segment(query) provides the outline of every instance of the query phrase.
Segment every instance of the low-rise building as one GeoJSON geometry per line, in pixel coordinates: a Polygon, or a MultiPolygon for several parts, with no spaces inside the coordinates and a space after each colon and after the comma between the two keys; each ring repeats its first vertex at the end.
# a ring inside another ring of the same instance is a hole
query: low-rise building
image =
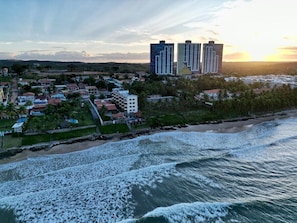
{"type": "Polygon", "coordinates": [[[35,111],[41,112],[46,109],[46,107],[48,103],[48,101],[46,97],[44,96],[37,96],[36,98],[35,96],[34,105],[34,106],[32,110],[34,113],[34,111],[37,112],[35,111]]]}
{"type": "Polygon", "coordinates": [[[220,100],[231,99],[234,95],[227,91],[223,89],[211,89],[209,90],[205,90],[198,95],[197,94],[194,98],[197,100],[202,101],[208,100],[206,101],[216,101],[220,100]]]}
{"type": "Polygon", "coordinates": [[[71,92],[74,92],[78,90],[79,90],[79,88],[77,84],[71,83],[72,84],[68,84],[66,85],[67,89],[71,92]]]}
{"type": "Polygon", "coordinates": [[[33,79],[24,79],[20,78],[18,82],[19,85],[23,86],[28,85],[28,86],[34,83],[35,83],[37,82],[33,79]]]}
{"type": "Polygon", "coordinates": [[[65,85],[55,85],[55,91],[57,92],[61,92],[62,90],[66,90],[67,88],[67,86],[65,85]]]}
{"type": "Polygon", "coordinates": [[[138,112],[138,97],[137,95],[129,94],[129,91],[116,88],[117,89],[113,89],[112,93],[112,97],[116,104],[118,104],[119,107],[129,114],[138,112]]]}
{"type": "Polygon", "coordinates": [[[51,99],[60,99],[62,101],[66,101],[67,100],[64,94],[60,93],[55,94],[51,95],[51,99]]]}
{"type": "Polygon", "coordinates": [[[32,106],[34,104],[35,96],[36,95],[32,92],[27,92],[25,93],[17,98],[18,105],[21,106],[25,105],[27,102],[31,102],[32,106]]]}
{"type": "Polygon", "coordinates": [[[57,79],[42,78],[44,79],[39,79],[38,82],[41,86],[47,86],[47,87],[52,85],[56,80],[57,79]]]}
{"type": "Polygon", "coordinates": [[[86,89],[90,95],[98,95],[99,93],[98,92],[98,88],[95,86],[87,86],[85,87],[86,89]]]}
{"type": "Polygon", "coordinates": [[[94,103],[99,111],[101,109],[104,107],[106,108],[107,112],[111,113],[109,114],[117,112],[118,109],[117,109],[116,105],[108,100],[96,99],[95,98],[94,103]]]}
{"type": "Polygon", "coordinates": [[[169,96],[153,95],[149,95],[151,96],[147,97],[147,101],[152,103],[156,103],[161,101],[162,102],[170,102],[172,101],[174,97],[173,96],[169,96]]]}

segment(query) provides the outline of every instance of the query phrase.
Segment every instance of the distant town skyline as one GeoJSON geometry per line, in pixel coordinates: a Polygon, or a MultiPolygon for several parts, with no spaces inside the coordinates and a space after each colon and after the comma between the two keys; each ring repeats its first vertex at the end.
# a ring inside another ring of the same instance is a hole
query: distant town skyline
{"type": "Polygon", "coordinates": [[[0,0],[1,7],[0,22],[1,33],[0,38],[0,59],[35,60],[71,61],[94,62],[123,62],[150,63],[150,44],[164,40],[169,43],[175,43],[174,61],[177,61],[177,44],[190,40],[195,43],[206,43],[210,41],[224,44],[224,54],[223,61],[297,61],[297,32],[294,28],[297,18],[295,11],[296,2],[292,0],[273,1],[269,0],[164,0],[151,0],[147,1],[141,0],[51,0],[46,1],[36,0],[0,0]]]}

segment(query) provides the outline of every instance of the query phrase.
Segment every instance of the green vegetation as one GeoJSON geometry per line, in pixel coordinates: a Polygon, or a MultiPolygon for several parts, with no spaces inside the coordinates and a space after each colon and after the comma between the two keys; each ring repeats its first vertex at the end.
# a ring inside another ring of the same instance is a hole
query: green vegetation
{"type": "Polygon", "coordinates": [[[49,134],[48,133],[44,134],[32,135],[27,135],[22,137],[22,144],[23,146],[27,145],[31,145],[44,142],[48,142],[58,140],[63,140],[89,135],[96,133],[96,129],[97,128],[93,127],[91,128],[90,128],[74,130],[68,132],[64,132],[49,134]]]}
{"type": "MultiPolygon", "coordinates": [[[[154,75],[145,75],[145,82],[135,81],[131,84],[124,84],[124,88],[137,95],[139,107],[147,122],[142,125],[132,125],[133,129],[152,127],[152,128],[173,125],[196,124],[238,117],[251,117],[255,115],[278,111],[297,107],[297,89],[293,89],[286,85],[275,87],[265,91],[255,93],[255,89],[263,89],[268,86],[260,82],[247,85],[240,80],[236,80],[227,82],[224,77],[206,75],[197,77],[193,79],[166,77],[154,75]],[[218,100],[213,101],[206,97],[200,101],[194,98],[204,90],[221,89],[218,100]],[[172,98],[156,102],[148,102],[147,97],[151,95],[172,96],[172,98]],[[204,102],[212,102],[213,106],[206,106],[204,102]],[[227,97],[230,93],[232,98],[227,97]]],[[[4,148],[23,145],[31,145],[36,143],[73,138],[95,133],[98,129],[92,128],[81,130],[71,130],[71,128],[93,125],[94,121],[87,104],[83,105],[78,93],[68,94],[66,101],[56,105],[48,105],[44,116],[30,117],[25,126],[25,131],[39,133],[34,136],[27,136],[12,134],[15,136],[5,136],[4,148]],[[56,130],[69,127],[70,132],[47,134],[47,130],[56,130]],[[65,123],[66,119],[77,119],[79,124],[65,123]]],[[[84,71],[93,71],[100,72],[99,80],[92,76],[84,80],[84,84],[93,85],[102,88],[112,89],[114,85],[104,81],[102,74],[117,78],[121,72],[131,73],[139,71],[149,71],[149,64],[103,63],[76,63],[41,61],[0,61],[4,65],[11,71],[17,72],[20,77],[38,80],[41,75],[25,74],[23,70],[34,68],[34,63],[41,64],[37,69],[42,72],[51,69],[61,70],[61,75],[51,76],[59,84],[74,83],[77,77],[75,72],[84,71]]],[[[223,62],[223,75],[228,76],[237,76],[275,74],[284,74],[297,75],[297,62],[282,63],[264,62],[243,62],[237,63],[223,62]]],[[[98,126],[99,130],[102,134],[123,133],[130,132],[125,124],[114,124],[105,126],[98,126]]],[[[24,107],[17,108],[12,102],[5,107],[0,104],[0,112],[12,117],[16,117],[24,112],[24,107]]],[[[16,120],[0,120],[0,131],[9,130],[16,120]]],[[[27,86],[21,89],[20,93],[31,91],[41,93],[40,89],[27,86]]],[[[102,108],[99,112],[104,120],[110,120],[110,116],[106,116],[106,109],[102,108]]],[[[11,82],[12,77],[0,77],[0,81],[6,81],[11,82]]],[[[54,87],[48,89],[49,92],[54,92],[54,87]]],[[[90,97],[94,99],[95,95],[90,97]]]]}
{"type": "MultiPolygon", "coordinates": [[[[22,137],[17,137],[10,135],[5,135],[4,138],[3,148],[19,147],[22,145],[22,137]]],[[[1,136],[0,139],[0,143],[2,139],[2,138],[1,136]]]]}
{"type": "Polygon", "coordinates": [[[125,72],[129,73],[130,72],[145,71],[149,72],[149,63],[140,64],[138,63],[116,63],[112,62],[108,63],[94,63],[72,62],[46,61],[39,61],[35,60],[27,61],[20,61],[10,60],[0,60],[0,66],[2,67],[4,66],[9,68],[9,70],[21,74],[24,70],[28,68],[35,68],[41,71],[46,71],[50,69],[61,70],[66,70],[70,72],[93,71],[103,72],[110,73],[125,72]],[[36,67],[34,64],[39,64],[39,67],[36,67]]]}
{"type": "Polygon", "coordinates": [[[257,75],[278,74],[282,74],[297,75],[297,62],[223,62],[223,68],[222,66],[223,71],[222,71],[224,75],[239,76],[257,75]]]}
{"type": "Polygon", "coordinates": [[[77,124],[67,123],[68,127],[76,127],[92,125],[94,124],[89,108],[85,104],[82,108],[80,99],[77,98],[71,101],[66,101],[59,104],[55,106],[53,105],[48,105],[44,116],[34,116],[29,119],[25,126],[25,130],[30,132],[34,131],[43,132],[49,130],[59,129],[65,120],[67,118],[79,120],[77,124]]]}
{"type": "Polygon", "coordinates": [[[188,123],[202,123],[211,121],[246,116],[250,116],[257,115],[269,112],[276,112],[285,109],[293,108],[297,107],[297,89],[290,88],[287,84],[280,87],[275,87],[268,90],[264,90],[260,93],[255,93],[254,90],[261,89],[265,89],[265,84],[259,82],[248,85],[244,84],[241,80],[236,80],[227,82],[223,77],[217,77],[206,75],[193,80],[185,79],[181,78],[177,79],[171,79],[164,77],[161,79],[149,79],[145,82],[135,82],[131,85],[124,86],[135,94],[139,95],[139,106],[150,127],[156,127],[170,125],[182,125],[188,123]],[[208,107],[204,104],[204,100],[208,101],[211,99],[197,100],[194,97],[201,92],[210,89],[221,89],[218,100],[212,101],[213,106],[208,107]],[[153,103],[148,102],[146,98],[152,94],[157,94],[163,96],[169,95],[174,96],[171,100],[160,101],[153,103]],[[232,93],[232,98],[226,97],[232,93]]]}
{"type": "Polygon", "coordinates": [[[108,134],[120,132],[118,133],[124,133],[129,132],[129,129],[126,124],[110,124],[112,125],[100,126],[99,129],[102,134],[108,134]]]}
{"type": "Polygon", "coordinates": [[[0,122],[0,131],[4,131],[11,130],[13,129],[11,128],[16,121],[16,119],[1,119],[0,122]]]}

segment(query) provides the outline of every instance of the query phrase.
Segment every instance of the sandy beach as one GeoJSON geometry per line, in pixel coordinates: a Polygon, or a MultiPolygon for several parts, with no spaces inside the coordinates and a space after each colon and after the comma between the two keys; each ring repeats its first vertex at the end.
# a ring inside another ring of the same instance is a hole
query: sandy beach
{"type": "MultiPolygon", "coordinates": [[[[168,129],[164,128],[160,129],[155,129],[151,130],[148,134],[153,134],[166,131],[172,131],[195,132],[205,132],[232,133],[243,131],[248,129],[257,124],[277,119],[288,118],[293,117],[297,117],[297,110],[290,110],[271,115],[267,115],[260,117],[248,119],[234,121],[230,120],[217,123],[210,124],[188,125],[185,127],[176,127],[168,129]]],[[[113,137],[112,139],[106,140],[87,140],[82,142],[78,142],[69,144],[64,144],[62,143],[54,146],[49,149],[45,150],[35,151],[26,150],[11,157],[0,160],[0,164],[19,161],[29,158],[37,157],[46,155],[57,154],[61,154],[79,151],[93,147],[101,145],[108,142],[130,139],[125,137],[121,139],[118,137],[113,137]]]]}

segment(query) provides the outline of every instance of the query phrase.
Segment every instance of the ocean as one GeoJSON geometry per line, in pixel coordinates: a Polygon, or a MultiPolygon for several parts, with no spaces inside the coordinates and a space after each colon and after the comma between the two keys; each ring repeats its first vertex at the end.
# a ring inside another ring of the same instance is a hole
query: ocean
{"type": "Polygon", "coordinates": [[[261,123],[241,132],[233,133],[199,132],[185,132],[177,131],[157,133],[117,142],[110,142],[100,146],[77,152],[67,154],[49,155],[0,165],[0,223],[13,222],[36,222],[40,223],[61,222],[135,223],[180,223],[205,222],[222,223],[226,222],[233,223],[297,222],[297,118],[287,118],[261,123]]]}

